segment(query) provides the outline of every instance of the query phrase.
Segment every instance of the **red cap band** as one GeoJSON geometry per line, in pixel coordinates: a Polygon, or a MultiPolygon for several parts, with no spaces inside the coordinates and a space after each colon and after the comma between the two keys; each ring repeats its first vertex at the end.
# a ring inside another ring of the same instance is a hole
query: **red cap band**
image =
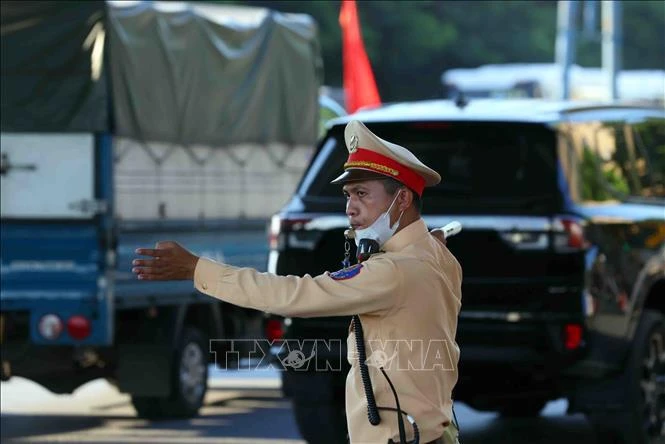
{"type": "Polygon", "coordinates": [[[425,182],[424,178],[411,169],[386,156],[367,149],[359,148],[355,152],[350,154],[347,161],[344,165],[344,169],[355,168],[359,168],[373,171],[393,178],[405,185],[421,196],[425,186],[425,182]]]}

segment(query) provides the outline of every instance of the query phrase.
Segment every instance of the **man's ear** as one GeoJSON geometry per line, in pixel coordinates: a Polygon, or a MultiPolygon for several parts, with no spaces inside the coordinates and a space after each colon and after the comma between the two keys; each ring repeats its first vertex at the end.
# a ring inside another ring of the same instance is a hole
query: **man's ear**
{"type": "Polygon", "coordinates": [[[402,188],[403,191],[400,194],[398,198],[397,203],[400,212],[406,211],[413,203],[413,192],[407,188],[402,188]]]}

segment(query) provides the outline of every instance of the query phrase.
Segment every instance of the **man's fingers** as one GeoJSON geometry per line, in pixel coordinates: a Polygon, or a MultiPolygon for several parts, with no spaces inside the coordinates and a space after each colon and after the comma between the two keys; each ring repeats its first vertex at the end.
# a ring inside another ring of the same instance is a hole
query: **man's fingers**
{"type": "Polygon", "coordinates": [[[138,274],[137,278],[140,280],[159,280],[159,278],[153,275],[147,274],[138,274]]]}
{"type": "Polygon", "coordinates": [[[158,249],[169,249],[176,248],[179,246],[176,242],[170,241],[159,241],[158,243],[157,241],[155,248],[158,249]]]}
{"type": "Polygon", "coordinates": [[[136,274],[139,280],[174,280],[191,279],[189,269],[189,258],[194,257],[175,242],[169,241],[161,241],[156,243],[156,248],[138,248],[135,250],[136,254],[149,257],[147,258],[137,258],[132,261],[132,273],[136,274]]]}
{"type": "Polygon", "coordinates": [[[136,274],[139,279],[154,280],[159,279],[165,276],[165,272],[161,270],[151,267],[133,267],[132,272],[136,274]]]}
{"type": "Polygon", "coordinates": [[[139,248],[135,250],[136,254],[158,258],[161,257],[166,257],[173,256],[174,252],[173,248],[165,248],[153,249],[139,248]]]}
{"type": "Polygon", "coordinates": [[[159,257],[154,259],[137,259],[133,260],[132,264],[133,266],[148,267],[156,267],[160,266],[163,262],[158,261],[159,257]]]}
{"type": "Polygon", "coordinates": [[[158,257],[163,251],[164,250],[151,249],[139,248],[135,250],[136,254],[147,256],[158,257]]]}

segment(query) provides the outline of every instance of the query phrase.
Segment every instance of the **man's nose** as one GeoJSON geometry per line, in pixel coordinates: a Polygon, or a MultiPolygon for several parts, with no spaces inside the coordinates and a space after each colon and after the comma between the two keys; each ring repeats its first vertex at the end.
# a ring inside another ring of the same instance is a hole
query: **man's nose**
{"type": "Polygon", "coordinates": [[[348,217],[352,217],[357,216],[358,212],[355,206],[352,201],[352,199],[348,199],[346,205],[346,213],[348,217]]]}

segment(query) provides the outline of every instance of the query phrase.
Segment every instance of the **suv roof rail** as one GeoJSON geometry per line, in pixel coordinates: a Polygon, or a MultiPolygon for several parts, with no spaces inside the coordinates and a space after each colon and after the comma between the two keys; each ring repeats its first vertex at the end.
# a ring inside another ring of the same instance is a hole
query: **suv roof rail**
{"type": "Polygon", "coordinates": [[[456,106],[460,109],[464,109],[468,104],[469,102],[468,100],[462,91],[460,91],[457,95],[454,102],[456,106]]]}
{"type": "Polygon", "coordinates": [[[578,112],[590,111],[608,109],[631,109],[635,110],[644,109],[656,111],[661,111],[665,112],[665,108],[659,106],[654,104],[625,103],[611,102],[613,103],[597,104],[580,104],[577,106],[573,106],[561,110],[561,114],[566,114],[578,112]]]}

